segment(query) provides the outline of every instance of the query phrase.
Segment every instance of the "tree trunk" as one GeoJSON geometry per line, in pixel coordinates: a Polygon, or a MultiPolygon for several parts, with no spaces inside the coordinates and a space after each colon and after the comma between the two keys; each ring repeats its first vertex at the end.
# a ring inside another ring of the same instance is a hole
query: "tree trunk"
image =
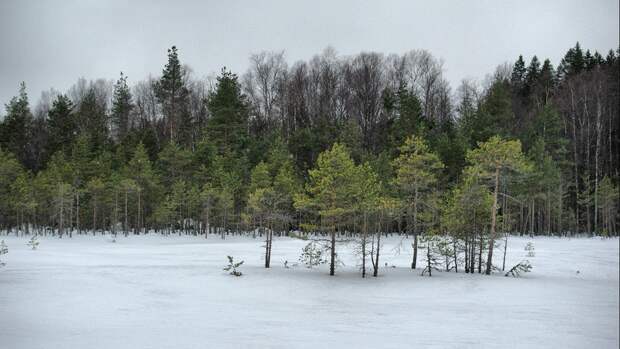
{"type": "Polygon", "coordinates": [[[336,235],[335,228],[331,228],[331,241],[330,262],[330,276],[336,275],[335,274],[335,253],[336,235]]]}
{"type": "Polygon", "coordinates": [[[80,216],[79,212],[80,208],[80,198],[79,191],[76,191],[76,227],[78,234],[81,234],[80,227],[80,219],[79,221],[80,216]]]}
{"type": "Polygon", "coordinates": [[[416,269],[417,259],[418,245],[417,226],[417,211],[418,191],[416,186],[414,198],[413,213],[413,231],[414,237],[413,250],[413,254],[411,267],[412,269],[416,269]]]}
{"type": "Polygon", "coordinates": [[[123,229],[124,231],[124,235],[127,236],[128,234],[128,192],[129,191],[125,190],[124,210],[124,225],[123,229]]]}
{"type": "Polygon", "coordinates": [[[465,263],[464,265],[465,269],[465,273],[469,273],[469,240],[466,236],[464,239],[464,257],[465,263]]]}
{"type": "Polygon", "coordinates": [[[506,258],[507,250],[508,234],[505,233],[505,238],[503,258],[502,271],[506,270],[505,269],[506,258]]]}
{"type": "Polygon", "coordinates": [[[264,232],[265,240],[265,268],[269,268],[269,250],[270,246],[269,235],[269,231],[265,232],[263,231],[265,230],[263,226],[262,218],[259,218],[259,231],[260,231],[264,232]]]}
{"type": "Polygon", "coordinates": [[[363,231],[362,242],[362,277],[365,278],[366,274],[366,250],[367,230],[367,215],[365,211],[364,213],[363,231]]]}
{"type": "Polygon", "coordinates": [[[93,223],[92,225],[93,235],[95,235],[96,227],[97,209],[97,205],[96,198],[93,198],[93,223]]]}
{"type": "Polygon", "coordinates": [[[427,265],[429,277],[433,276],[432,275],[431,259],[430,246],[431,244],[429,240],[427,243],[427,265]]]}
{"type": "Polygon", "coordinates": [[[375,254],[375,261],[374,266],[373,277],[377,277],[378,275],[379,262],[380,250],[380,245],[381,229],[379,229],[379,231],[377,234],[377,244],[375,254]]]}
{"type": "Polygon", "coordinates": [[[454,237],[453,240],[453,248],[454,254],[453,259],[454,257],[454,262],[455,272],[458,273],[458,255],[456,239],[454,237]]]}
{"type": "Polygon", "coordinates": [[[62,187],[61,185],[60,192],[60,200],[59,220],[59,236],[61,239],[64,232],[64,195],[65,195],[62,187]]]}
{"type": "Polygon", "coordinates": [[[488,250],[486,269],[485,274],[490,275],[492,267],[493,250],[494,246],[496,230],[496,219],[497,203],[499,184],[499,174],[500,168],[496,167],[494,179],[495,179],[495,184],[494,188],[492,209],[491,216],[491,223],[488,250]]]}
{"type": "Polygon", "coordinates": [[[137,216],[138,233],[139,235],[142,231],[142,223],[141,204],[141,190],[138,190],[137,192],[138,196],[137,207],[138,205],[137,216]]]}
{"type": "Polygon", "coordinates": [[[373,267],[372,276],[376,278],[379,273],[379,250],[381,246],[380,244],[381,242],[381,231],[383,220],[383,211],[381,211],[381,219],[379,219],[379,228],[377,232],[377,251],[375,251],[375,260],[373,264],[373,267]]]}
{"type": "Polygon", "coordinates": [[[478,273],[480,274],[482,271],[481,266],[482,268],[482,261],[483,243],[483,237],[481,232],[479,235],[480,237],[479,242],[478,261],[478,273]]]}
{"type": "Polygon", "coordinates": [[[570,89],[569,89],[571,97],[571,114],[573,142],[573,157],[574,169],[575,203],[575,222],[574,233],[579,233],[580,229],[579,222],[579,214],[579,183],[578,176],[579,178],[578,165],[578,153],[577,149],[578,143],[576,128],[576,119],[574,91],[571,85],[569,84],[570,89]]]}

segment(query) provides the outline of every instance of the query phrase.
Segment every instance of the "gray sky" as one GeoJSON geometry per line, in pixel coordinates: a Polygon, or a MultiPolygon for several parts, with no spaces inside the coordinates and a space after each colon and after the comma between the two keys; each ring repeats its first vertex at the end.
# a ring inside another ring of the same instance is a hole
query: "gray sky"
{"type": "Polygon", "coordinates": [[[182,62],[190,65],[198,77],[218,72],[224,64],[238,74],[245,71],[250,53],[266,50],[284,50],[289,64],[300,59],[308,59],[330,45],[341,55],[355,54],[361,51],[376,51],[384,53],[403,53],[412,49],[426,49],[445,62],[446,75],[454,87],[465,77],[482,78],[499,64],[513,60],[521,53],[528,59],[534,54],[552,59],[555,66],[567,49],[579,41],[584,48],[597,49],[605,55],[609,48],[618,48],[618,0],[611,0],[431,1],[292,1],[186,1],[0,0],[0,103],[4,104],[17,93],[19,81],[26,82],[32,105],[38,100],[41,92],[52,87],[64,92],[80,77],[116,79],[121,70],[127,74],[131,83],[144,78],[150,74],[159,75],[166,60],[166,49],[174,44],[179,48],[182,62]]]}

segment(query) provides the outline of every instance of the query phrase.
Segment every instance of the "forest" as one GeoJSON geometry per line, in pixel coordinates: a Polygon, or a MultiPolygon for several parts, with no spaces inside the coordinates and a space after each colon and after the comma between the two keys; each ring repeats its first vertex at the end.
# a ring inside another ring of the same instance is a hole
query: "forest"
{"type": "Polygon", "coordinates": [[[549,59],[517,57],[514,62],[500,65],[483,80],[465,79],[454,91],[445,77],[441,61],[425,50],[414,50],[401,55],[366,52],[351,56],[339,56],[331,47],[308,60],[288,65],[283,52],[262,52],[250,56],[248,70],[239,76],[224,67],[217,77],[197,78],[189,66],[181,62],[181,52],[174,46],[167,51],[167,61],[160,75],[134,82],[121,72],[116,81],[79,79],[65,94],[52,89],[43,93],[36,105],[31,105],[25,84],[20,84],[17,96],[8,101],[0,129],[0,230],[5,234],[25,235],[36,233],[66,238],[78,234],[188,234],[219,238],[234,234],[249,234],[265,238],[265,267],[269,267],[273,234],[304,238],[313,233],[326,247],[332,275],[337,264],[336,241],[358,240],[364,276],[368,259],[377,274],[380,240],[385,232],[411,237],[414,255],[411,267],[415,269],[419,247],[426,246],[427,269],[431,272],[431,245],[454,256],[454,268],[490,273],[496,244],[509,234],[618,236],[620,140],[619,49],[603,54],[582,49],[577,42],[555,66],[549,59]]]}

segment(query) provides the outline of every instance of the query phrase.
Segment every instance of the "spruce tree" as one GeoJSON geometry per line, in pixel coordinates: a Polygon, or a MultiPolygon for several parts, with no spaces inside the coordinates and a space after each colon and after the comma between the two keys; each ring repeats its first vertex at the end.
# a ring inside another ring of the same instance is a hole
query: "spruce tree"
{"type": "Polygon", "coordinates": [[[526,72],[525,77],[525,90],[526,88],[525,94],[526,96],[533,92],[536,88],[540,77],[541,70],[540,66],[540,62],[535,54],[531,60],[526,72]]]}
{"type": "Polygon", "coordinates": [[[473,148],[478,142],[484,142],[494,135],[498,135],[507,136],[513,134],[517,124],[513,110],[512,101],[512,97],[510,91],[510,87],[506,81],[500,79],[493,82],[488,90],[486,95],[474,114],[465,125],[465,132],[469,137],[470,144],[473,148]]]}
{"type": "Polygon", "coordinates": [[[522,89],[525,80],[526,72],[525,63],[521,54],[518,58],[514,64],[513,69],[511,76],[511,85],[518,91],[522,89]]]}
{"type": "Polygon", "coordinates": [[[116,83],[114,87],[114,91],[111,114],[112,123],[114,127],[115,135],[118,141],[124,140],[130,128],[130,120],[132,111],[134,106],[133,104],[131,92],[127,83],[127,77],[121,71],[119,80],[116,83]]]}
{"type": "Polygon", "coordinates": [[[31,169],[35,168],[35,163],[33,155],[33,149],[29,144],[32,136],[33,118],[29,106],[28,96],[26,92],[26,87],[24,82],[20,83],[19,96],[13,97],[6,107],[7,114],[4,119],[0,124],[0,146],[6,150],[12,152],[25,167],[31,169]]]}
{"type": "Polygon", "coordinates": [[[399,88],[396,94],[396,106],[397,114],[391,126],[389,134],[389,145],[394,153],[404,143],[406,138],[411,135],[419,135],[424,131],[425,125],[422,115],[422,107],[419,99],[407,86],[403,84],[399,88]]]}
{"type": "Polygon", "coordinates": [[[185,72],[178,57],[178,51],[175,45],[168,49],[168,61],[162,72],[162,76],[154,86],[156,97],[161,105],[164,118],[164,135],[169,142],[178,143],[185,145],[193,144],[191,115],[188,109],[189,97],[189,93],[184,76],[185,72]]]}
{"type": "Polygon", "coordinates": [[[219,154],[230,154],[236,157],[241,156],[244,148],[248,141],[247,127],[248,121],[248,114],[245,96],[241,92],[241,87],[237,76],[224,68],[217,79],[216,88],[209,96],[208,101],[208,106],[211,113],[211,117],[207,123],[207,136],[216,147],[219,154]]]}
{"type": "Polygon", "coordinates": [[[109,135],[108,122],[105,103],[99,99],[94,88],[90,88],[79,105],[76,115],[79,129],[81,133],[87,135],[93,150],[98,151],[105,149],[109,146],[109,135]]]}
{"type": "Polygon", "coordinates": [[[49,110],[48,117],[49,139],[48,152],[51,155],[58,151],[62,151],[68,153],[73,142],[76,138],[78,133],[78,127],[76,117],[73,111],[73,104],[66,95],[59,95],[53,103],[52,108],[49,110]]]}
{"type": "MultiPolygon", "coordinates": [[[[23,168],[19,162],[13,154],[5,151],[0,148],[0,197],[4,198],[8,198],[12,197],[11,193],[13,189],[12,184],[23,174],[23,168]]],[[[10,217],[14,217],[13,203],[9,200],[5,199],[0,201],[0,223],[7,227],[10,223],[10,217]]]]}

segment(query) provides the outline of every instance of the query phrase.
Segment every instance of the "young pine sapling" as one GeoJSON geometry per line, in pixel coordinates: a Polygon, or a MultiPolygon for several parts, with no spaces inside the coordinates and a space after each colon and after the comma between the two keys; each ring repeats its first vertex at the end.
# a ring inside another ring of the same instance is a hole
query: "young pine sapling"
{"type": "Polygon", "coordinates": [[[515,277],[519,277],[521,273],[522,273],[530,272],[533,268],[531,264],[528,260],[523,260],[511,268],[505,275],[506,277],[511,276],[515,277]]]}
{"type": "MultiPolygon", "coordinates": [[[[8,248],[3,239],[1,242],[0,240],[0,256],[8,253],[8,248]]],[[[4,266],[5,264],[0,259],[0,266],[4,266]]]]}
{"type": "Polygon", "coordinates": [[[534,257],[535,255],[535,248],[533,242],[528,242],[525,247],[524,250],[528,252],[527,255],[527,257],[534,257]]]}
{"type": "Polygon", "coordinates": [[[33,249],[31,250],[36,250],[39,244],[39,242],[36,235],[35,235],[28,241],[27,245],[31,247],[33,249]]]}
{"type": "Polygon", "coordinates": [[[228,271],[230,275],[237,276],[241,276],[243,272],[238,271],[237,268],[238,268],[245,262],[243,261],[237,262],[235,263],[232,256],[227,256],[229,264],[224,268],[223,269],[224,271],[228,271]]]}

